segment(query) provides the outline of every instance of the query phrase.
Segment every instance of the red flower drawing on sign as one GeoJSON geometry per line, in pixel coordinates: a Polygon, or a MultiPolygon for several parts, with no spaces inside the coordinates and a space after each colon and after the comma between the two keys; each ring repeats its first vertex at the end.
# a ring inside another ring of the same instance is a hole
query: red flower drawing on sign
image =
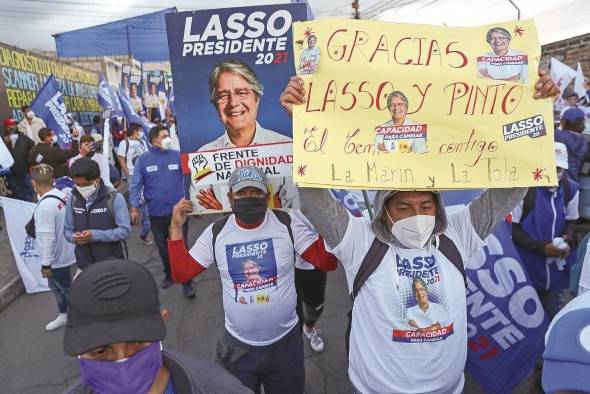
{"type": "Polygon", "coordinates": [[[536,170],[532,172],[533,176],[533,179],[538,182],[543,176],[543,170],[538,168],[536,170]]]}
{"type": "Polygon", "coordinates": [[[519,27],[517,24],[514,30],[515,35],[522,36],[525,30],[524,27],[519,27]]]}
{"type": "Polygon", "coordinates": [[[304,176],[305,174],[306,169],[307,165],[300,165],[298,168],[298,175],[300,176],[304,176]]]}

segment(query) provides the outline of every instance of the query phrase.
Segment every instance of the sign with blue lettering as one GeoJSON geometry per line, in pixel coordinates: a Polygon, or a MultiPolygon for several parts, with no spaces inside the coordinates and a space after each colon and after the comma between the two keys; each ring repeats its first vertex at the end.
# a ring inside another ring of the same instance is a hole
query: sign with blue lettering
{"type": "Polygon", "coordinates": [[[54,77],[50,76],[31,105],[31,108],[37,116],[45,122],[46,126],[52,129],[58,137],[58,144],[63,149],[67,149],[70,147],[72,140],[66,118],[65,117],[67,111],[63,96],[59,89],[54,77]]]}
{"type": "Polygon", "coordinates": [[[227,181],[233,169],[246,165],[254,165],[263,169],[268,176],[272,207],[291,208],[298,204],[297,194],[292,182],[292,139],[291,120],[280,105],[279,97],[291,76],[295,75],[291,29],[292,22],[306,20],[306,4],[283,4],[254,7],[230,8],[166,14],[166,20],[175,94],[175,103],[184,172],[189,195],[194,204],[194,213],[211,213],[231,210],[227,196],[227,181]]]}
{"type": "MultiPolygon", "coordinates": [[[[468,357],[466,367],[485,393],[511,393],[515,387],[532,372],[535,363],[543,351],[544,337],[548,323],[541,303],[511,239],[511,224],[503,220],[487,238],[485,247],[465,261],[465,265],[468,285],[466,289],[468,322],[468,357]]],[[[471,201],[478,194],[477,190],[464,192],[444,192],[446,206],[457,204],[462,205],[471,201]]]]}

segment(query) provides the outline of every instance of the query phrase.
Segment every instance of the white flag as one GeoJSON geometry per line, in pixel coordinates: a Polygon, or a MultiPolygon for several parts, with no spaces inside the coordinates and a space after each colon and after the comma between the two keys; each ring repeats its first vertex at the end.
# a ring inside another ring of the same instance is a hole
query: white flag
{"type": "Polygon", "coordinates": [[[46,279],[41,276],[41,257],[39,248],[35,239],[28,236],[25,231],[25,225],[32,217],[36,204],[19,200],[4,197],[0,197],[5,217],[6,226],[7,232],[17,267],[27,293],[34,293],[50,290],[46,279]]]}
{"type": "MultiPolygon", "coordinates": [[[[557,85],[563,94],[565,89],[571,82],[576,76],[576,71],[562,62],[555,58],[551,58],[551,64],[550,75],[552,79],[557,85]]],[[[562,96],[560,95],[554,105],[556,109],[560,111],[565,105],[564,101],[562,96]]]]}
{"type": "Polygon", "coordinates": [[[584,76],[582,71],[581,64],[578,62],[576,74],[574,80],[574,90],[578,95],[581,100],[586,94],[585,83],[584,76]]]}

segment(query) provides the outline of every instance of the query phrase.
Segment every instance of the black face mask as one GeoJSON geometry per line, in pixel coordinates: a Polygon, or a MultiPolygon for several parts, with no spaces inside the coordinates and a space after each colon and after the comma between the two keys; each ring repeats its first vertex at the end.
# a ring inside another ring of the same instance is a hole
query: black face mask
{"type": "Polygon", "coordinates": [[[246,224],[255,224],[263,220],[265,216],[267,207],[267,198],[249,198],[233,199],[233,211],[238,220],[246,224]]]}

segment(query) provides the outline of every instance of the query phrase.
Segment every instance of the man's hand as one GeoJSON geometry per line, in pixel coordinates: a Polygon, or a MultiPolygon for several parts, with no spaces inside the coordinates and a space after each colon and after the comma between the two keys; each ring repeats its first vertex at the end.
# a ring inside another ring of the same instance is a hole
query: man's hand
{"type": "Polygon", "coordinates": [[[186,222],[187,216],[188,213],[192,212],[193,208],[193,203],[189,200],[183,197],[173,208],[171,223],[180,227],[186,222]]]}
{"type": "Polygon", "coordinates": [[[182,198],[173,208],[170,230],[170,240],[182,240],[183,238],[182,226],[183,226],[187,219],[187,214],[193,210],[193,205],[191,201],[186,199],[187,198],[182,198]]]}
{"type": "Polygon", "coordinates": [[[138,208],[131,208],[130,213],[130,220],[133,225],[137,225],[139,223],[141,214],[138,208]]]}
{"type": "Polygon", "coordinates": [[[569,248],[565,250],[560,249],[556,247],[550,242],[544,245],[544,254],[548,257],[565,257],[564,253],[565,251],[565,255],[569,254],[569,248]]]}
{"type": "Polygon", "coordinates": [[[303,79],[296,76],[290,78],[289,82],[280,97],[280,103],[290,116],[292,116],[293,104],[298,105],[302,104],[306,102],[306,96],[303,79]]]}
{"type": "Polygon", "coordinates": [[[217,199],[212,188],[205,189],[201,189],[196,197],[200,204],[202,206],[207,209],[222,210],[223,208],[221,203],[217,199]]]}
{"type": "Polygon", "coordinates": [[[551,78],[547,71],[540,69],[539,72],[539,77],[540,77],[535,86],[535,92],[533,97],[536,99],[546,98],[550,97],[556,100],[561,92],[559,88],[551,78]]]}
{"type": "Polygon", "coordinates": [[[85,230],[81,232],[77,232],[73,234],[74,242],[79,245],[86,244],[91,242],[91,231],[89,230],[85,230]]]}
{"type": "Polygon", "coordinates": [[[89,155],[87,154],[90,154],[92,150],[92,143],[88,142],[86,142],[80,145],[79,151],[80,155],[84,156],[85,157],[89,155]]]}
{"type": "Polygon", "coordinates": [[[52,275],[52,270],[50,266],[42,266],[41,269],[41,274],[43,278],[50,278],[52,275]]]}

